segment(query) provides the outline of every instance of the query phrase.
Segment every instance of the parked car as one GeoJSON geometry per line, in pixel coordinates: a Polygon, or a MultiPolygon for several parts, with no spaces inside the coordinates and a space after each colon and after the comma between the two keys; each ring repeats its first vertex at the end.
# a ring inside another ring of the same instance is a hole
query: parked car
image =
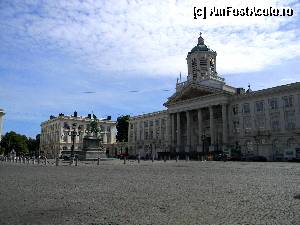
{"type": "Polygon", "coordinates": [[[247,161],[260,162],[266,162],[267,160],[267,158],[263,156],[254,156],[247,158],[247,161]]]}

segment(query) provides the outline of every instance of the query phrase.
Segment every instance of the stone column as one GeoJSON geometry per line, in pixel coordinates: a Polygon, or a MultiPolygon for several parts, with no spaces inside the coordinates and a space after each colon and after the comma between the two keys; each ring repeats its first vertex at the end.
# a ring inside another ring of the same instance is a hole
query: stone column
{"type": "Polygon", "coordinates": [[[145,140],[145,129],[144,122],[142,119],[141,124],[142,122],[142,126],[141,133],[142,131],[141,138],[143,140],[145,140]]]}
{"type": "Polygon", "coordinates": [[[155,140],[157,139],[156,134],[157,136],[156,131],[156,120],[154,117],[153,122],[153,128],[152,126],[153,131],[153,135],[152,139],[155,140]]]}
{"type": "Polygon", "coordinates": [[[228,126],[227,113],[227,106],[226,104],[222,104],[222,130],[223,136],[222,134],[223,138],[223,151],[224,149],[224,148],[227,143],[228,133],[228,128],[227,130],[228,126]]]}
{"type": "Polygon", "coordinates": [[[171,123],[172,119],[171,114],[167,114],[166,121],[165,137],[165,141],[167,144],[168,145],[172,144],[171,143],[171,123]]]}
{"type": "Polygon", "coordinates": [[[136,142],[140,140],[140,128],[139,121],[137,121],[136,124],[136,135],[137,133],[136,138],[136,142]]]}
{"type": "Polygon", "coordinates": [[[214,132],[214,125],[213,110],[213,106],[209,106],[210,122],[210,131],[211,143],[210,150],[211,152],[214,148],[215,141],[214,132]]]}
{"type": "Polygon", "coordinates": [[[162,135],[162,118],[160,118],[159,120],[158,118],[159,124],[159,133],[158,140],[161,140],[163,138],[162,135]]]}
{"type": "Polygon", "coordinates": [[[191,123],[190,112],[188,111],[186,111],[187,127],[186,125],[187,129],[187,137],[185,151],[188,152],[189,152],[191,144],[191,123]]]}
{"type": "MultiPolygon", "coordinates": [[[[108,131],[105,131],[103,135],[103,143],[106,144],[107,144],[107,133],[106,132],[108,131]]],[[[131,141],[133,141],[132,139],[131,141]]]]}
{"type": "Polygon", "coordinates": [[[202,152],[203,151],[202,146],[203,145],[202,142],[202,136],[203,132],[202,127],[202,110],[200,109],[199,108],[197,112],[198,122],[198,146],[197,148],[198,152],[202,152]]]}
{"type": "Polygon", "coordinates": [[[175,115],[177,114],[171,114],[171,141],[170,143],[172,147],[175,143],[175,115]]]}
{"type": "Polygon", "coordinates": [[[177,115],[177,142],[176,151],[179,152],[181,144],[181,134],[180,119],[180,112],[178,112],[177,115]]]}

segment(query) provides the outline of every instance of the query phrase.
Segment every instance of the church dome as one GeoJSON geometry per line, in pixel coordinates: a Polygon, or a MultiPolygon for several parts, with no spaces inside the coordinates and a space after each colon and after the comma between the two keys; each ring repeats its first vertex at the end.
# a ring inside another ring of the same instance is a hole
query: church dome
{"type": "Polygon", "coordinates": [[[200,35],[198,39],[198,44],[187,54],[190,54],[196,52],[211,51],[213,51],[205,45],[203,37],[201,36],[202,34],[201,32],[200,35]]]}
{"type": "Polygon", "coordinates": [[[200,51],[212,51],[205,45],[199,45],[199,44],[195,46],[189,53],[192,53],[200,51]]]}

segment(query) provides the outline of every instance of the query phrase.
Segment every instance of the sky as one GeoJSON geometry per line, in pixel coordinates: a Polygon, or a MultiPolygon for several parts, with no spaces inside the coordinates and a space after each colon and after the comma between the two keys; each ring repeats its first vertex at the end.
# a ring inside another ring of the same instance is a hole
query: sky
{"type": "Polygon", "coordinates": [[[299,16],[300,2],[293,0],[268,0],[264,1],[244,0],[229,1],[147,0],[62,0],[58,1],[42,0],[0,0],[0,107],[5,110],[3,133],[13,131],[33,137],[40,132],[40,124],[52,115],[65,114],[70,115],[76,110],[80,116],[95,113],[100,118],[110,115],[114,119],[121,115],[136,115],[165,109],[162,104],[174,93],[177,78],[181,71],[183,78],[187,76],[186,55],[194,47],[201,31],[206,44],[218,54],[216,64],[217,71],[229,85],[246,88],[250,83],[252,91],[300,81],[300,20],[299,16]],[[194,7],[203,8],[204,6],[210,9],[214,7],[221,8],[231,7],[240,9],[245,7],[268,8],[289,8],[293,10],[293,16],[278,17],[274,16],[238,17],[233,16],[219,17],[214,16],[194,19],[194,7]]]}

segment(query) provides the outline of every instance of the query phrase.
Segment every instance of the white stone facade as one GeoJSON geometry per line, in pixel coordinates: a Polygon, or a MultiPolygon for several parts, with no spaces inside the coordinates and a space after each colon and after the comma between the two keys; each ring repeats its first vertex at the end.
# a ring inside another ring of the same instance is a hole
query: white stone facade
{"type": "Polygon", "coordinates": [[[167,111],[161,111],[159,112],[151,113],[143,115],[130,118],[128,137],[129,142],[128,143],[128,147],[129,155],[134,156],[140,155],[142,157],[146,158],[150,158],[154,154],[156,158],[159,152],[163,152],[166,150],[168,137],[167,137],[169,132],[167,129],[167,115],[168,117],[167,111]]]}
{"type": "MultiPolygon", "coordinates": [[[[76,131],[78,131],[79,126],[82,131],[82,135],[76,137],[75,140],[74,150],[81,150],[83,143],[83,138],[87,133],[87,129],[90,124],[93,120],[90,115],[87,117],[77,116],[66,116],[62,114],[56,117],[51,116],[50,119],[42,123],[41,124],[40,150],[40,152],[48,157],[53,157],[60,156],[63,150],[71,150],[72,142],[71,137],[68,133],[67,127],[73,128],[71,127],[76,122],[76,131]]],[[[117,131],[116,128],[116,121],[106,120],[107,119],[97,120],[97,121],[103,141],[103,146],[107,151],[116,141],[116,135],[117,131]]]]}
{"type": "Polygon", "coordinates": [[[0,142],[1,140],[2,135],[3,123],[3,117],[5,114],[3,109],[0,109],[0,142]]]}
{"type": "Polygon", "coordinates": [[[204,155],[213,157],[222,152],[227,152],[229,155],[234,152],[240,152],[240,157],[245,159],[255,156],[264,156],[268,161],[280,160],[300,159],[300,83],[295,83],[252,92],[249,85],[247,92],[241,88],[237,88],[226,85],[225,81],[216,72],[216,53],[206,46],[202,37],[200,35],[197,45],[187,55],[188,71],[187,81],[178,81],[176,85],[176,91],[164,105],[168,110],[132,117],[130,118],[128,146],[130,154],[145,156],[154,154],[156,158],[160,155],[167,154],[171,157],[178,156],[196,158],[204,155]],[[153,136],[148,134],[158,129],[145,126],[152,121],[163,120],[165,125],[161,127],[163,135],[153,136]]]}

